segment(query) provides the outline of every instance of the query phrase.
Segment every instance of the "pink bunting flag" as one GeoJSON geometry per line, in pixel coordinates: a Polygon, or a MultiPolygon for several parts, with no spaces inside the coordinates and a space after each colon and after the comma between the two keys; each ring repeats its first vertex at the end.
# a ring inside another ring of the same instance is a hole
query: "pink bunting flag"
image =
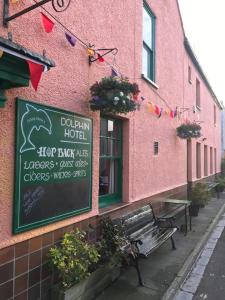
{"type": "Polygon", "coordinates": [[[42,73],[44,70],[44,66],[30,61],[27,61],[28,65],[29,65],[30,77],[31,83],[33,87],[35,90],[36,91],[37,91],[38,85],[41,78],[42,73]]]}
{"type": "Polygon", "coordinates": [[[48,18],[45,14],[41,13],[42,18],[42,22],[45,30],[47,33],[50,33],[52,30],[54,26],[54,22],[48,18]]]}

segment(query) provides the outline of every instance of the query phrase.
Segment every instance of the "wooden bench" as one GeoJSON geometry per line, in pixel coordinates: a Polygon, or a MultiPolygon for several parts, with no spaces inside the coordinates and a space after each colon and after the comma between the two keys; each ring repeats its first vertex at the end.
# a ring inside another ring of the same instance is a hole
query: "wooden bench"
{"type": "Polygon", "coordinates": [[[153,210],[151,205],[147,205],[127,214],[122,216],[114,221],[115,227],[119,222],[123,226],[125,234],[127,238],[128,242],[123,248],[122,250],[131,257],[137,272],[139,283],[143,287],[143,283],[138,262],[140,257],[146,258],[155,250],[170,238],[172,245],[172,249],[176,249],[175,247],[175,243],[172,236],[177,231],[177,227],[173,225],[173,222],[171,218],[156,218],[153,210]]]}

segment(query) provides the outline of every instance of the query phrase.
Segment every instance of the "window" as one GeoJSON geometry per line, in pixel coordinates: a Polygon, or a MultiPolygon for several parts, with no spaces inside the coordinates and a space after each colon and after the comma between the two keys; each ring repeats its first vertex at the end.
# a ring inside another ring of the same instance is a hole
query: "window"
{"type": "Polygon", "coordinates": [[[217,151],[215,147],[214,152],[214,163],[215,175],[217,172],[217,151]]]}
{"type": "Polygon", "coordinates": [[[196,143],[196,176],[197,178],[201,178],[201,145],[200,143],[196,143]]]}
{"type": "Polygon", "coordinates": [[[159,143],[158,142],[154,142],[154,155],[158,155],[159,149],[159,143]]]}
{"type": "Polygon", "coordinates": [[[192,83],[191,76],[192,75],[191,72],[191,68],[192,67],[188,66],[188,80],[190,84],[192,83]]]}
{"type": "Polygon", "coordinates": [[[196,80],[196,105],[199,109],[200,107],[200,82],[197,78],[196,80]]]}
{"type": "Polygon", "coordinates": [[[153,81],[155,81],[155,18],[154,16],[146,4],[144,2],[143,11],[143,39],[142,60],[142,72],[144,76],[153,81]]]}
{"type": "Polygon", "coordinates": [[[122,189],[122,124],[120,120],[113,119],[109,118],[101,118],[100,125],[100,150],[99,173],[99,201],[100,207],[104,207],[117,202],[121,201],[122,189]]]}
{"type": "Polygon", "coordinates": [[[207,176],[208,174],[208,148],[205,144],[204,146],[204,176],[207,176]]]}
{"type": "Polygon", "coordinates": [[[214,173],[213,172],[213,149],[214,148],[210,147],[210,174],[214,173]]]}

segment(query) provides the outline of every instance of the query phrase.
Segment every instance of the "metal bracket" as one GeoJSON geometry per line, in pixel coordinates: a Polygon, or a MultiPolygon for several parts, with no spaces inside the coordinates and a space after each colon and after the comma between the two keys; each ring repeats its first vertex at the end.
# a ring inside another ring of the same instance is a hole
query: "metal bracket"
{"type": "MultiPolygon", "coordinates": [[[[98,49],[93,49],[95,54],[99,54],[101,56],[99,57],[102,57],[112,52],[113,55],[116,55],[118,53],[118,49],[116,48],[100,48],[98,49]],[[100,51],[106,51],[102,54],[97,53],[100,51]]],[[[97,58],[94,56],[89,56],[89,64],[90,64],[98,60],[99,58],[98,56],[97,58]]]]}
{"type": "Polygon", "coordinates": [[[35,0],[33,1],[36,3],[15,14],[11,16],[9,16],[9,0],[3,0],[3,24],[6,28],[8,24],[8,22],[29,12],[51,1],[52,3],[53,9],[57,12],[61,12],[66,10],[70,4],[71,0],[42,0],[39,2],[38,2],[35,0]]]}

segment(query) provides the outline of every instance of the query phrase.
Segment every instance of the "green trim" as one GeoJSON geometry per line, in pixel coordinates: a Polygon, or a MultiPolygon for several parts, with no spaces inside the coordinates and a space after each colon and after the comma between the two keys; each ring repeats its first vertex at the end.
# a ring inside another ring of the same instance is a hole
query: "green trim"
{"type": "Polygon", "coordinates": [[[57,108],[40,104],[22,99],[16,98],[16,148],[15,155],[16,167],[14,170],[14,203],[13,226],[13,234],[15,234],[36,228],[45,225],[77,215],[92,210],[92,177],[93,163],[92,159],[93,155],[93,120],[78,114],[57,108]],[[20,120],[18,116],[19,110],[19,102],[23,102],[31,105],[32,104],[40,106],[46,109],[46,110],[58,112],[64,114],[75,115],[83,118],[89,120],[91,125],[90,148],[90,166],[88,174],[90,179],[90,182],[88,192],[89,193],[88,204],[87,206],[79,209],[70,211],[65,213],[37,221],[30,222],[29,224],[21,224],[21,201],[20,197],[21,197],[20,193],[21,185],[20,186],[21,179],[20,177],[21,173],[17,171],[20,170],[21,158],[19,151],[20,146],[19,141],[20,141],[19,136],[20,120]]]}
{"type": "MultiPolygon", "coordinates": [[[[121,120],[103,116],[101,119],[112,120],[119,125],[119,135],[118,139],[114,138],[110,138],[119,142],[119,148],[118,146],[119,155],[117,156],[104,156],[106,155],[100,156],[100,159],[112,159],[117,161],[118,163],[118,179],[117,183],[118,187],[118,192],[113,194],[100,195],[99,198],[99,207],[102,208],[116,203],[120,203],[122,199],[122,122],[121,120]]],[[[100,138],[109,138],[105,136],[104,136],[100,136],[100,138]]]]}
{"type": "MultiPolygon", "coordinates": [[[[146,2],[144,0],[143,5],[143,7],[149,15],[152,20],[152,49],[150,49],[148,45],[143,41],[143,46],[148,53],[148,58],[151,60],[149,61],[148,62],[148,71],[147,78],[148,78],[154,82],[155,82],[155,59],[156,55],[155,46],[156,26],[156,18],[146,2]]],[[[143,25],[144,27],[144,24],[143,25]]]]}
{"type": "Polygon", "coordinates": [[[0,90],[0,108],[3,108],[5,105],[5,101],[6,103],[7,98],[4,93],[5,92],[0,90]]]}
{"type": "Polygon", "coordinates": [[[19,87],[29,86],[29,82],[30,78],[29,69],[26,61],[20,58],[16,57],[4,52],[2,57],[0,59],[0,89],[8,89],[12,88],[19,87]]]}

